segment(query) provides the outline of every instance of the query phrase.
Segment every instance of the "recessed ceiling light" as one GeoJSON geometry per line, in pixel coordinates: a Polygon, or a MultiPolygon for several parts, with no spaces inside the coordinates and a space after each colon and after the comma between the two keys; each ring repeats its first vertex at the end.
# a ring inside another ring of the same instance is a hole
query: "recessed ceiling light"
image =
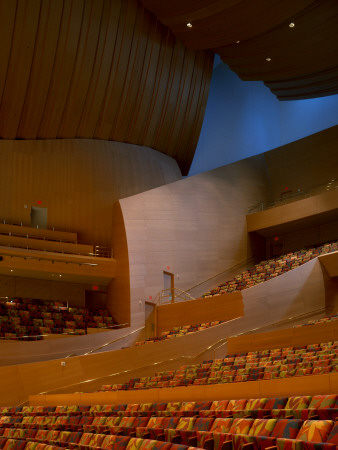
{"type": "Polygon", "coordinates": [[[295,27],[295,23],[291,22],[289,25],[290,29],[291,28],[295,27]]]}
{"type": "Polygon", "coordinates": [[[267,56],[266,61],[270,62],[272,60],[270,59],[272,58],[268,57],[267,56]]]}
{"type": "Polygon", "coordinates": [[[192,23],[188,22],[186,25],[187,27],[192,28],[192,23]]]}

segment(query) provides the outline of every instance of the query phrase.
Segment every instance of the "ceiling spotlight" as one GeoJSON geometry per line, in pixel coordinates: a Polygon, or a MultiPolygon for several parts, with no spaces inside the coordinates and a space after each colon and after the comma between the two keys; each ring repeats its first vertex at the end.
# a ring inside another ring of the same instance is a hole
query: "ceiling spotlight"
{"type": "Polygon", "coordinates": [[[185,25],[189,28],[192,28],[192,23],[189,22],[185,25]]]}
{"type": "Polygon", "coordinates": [[[268,57],[267,56],[266,61],[270,62],[272,60],[270,59],[272,58],[268,57]]]}
{"type": "Polygon", "coordinates": [[[291,22],[289,25],[290,29],[291,28],[295,27],[295,23],[291,22]]]}

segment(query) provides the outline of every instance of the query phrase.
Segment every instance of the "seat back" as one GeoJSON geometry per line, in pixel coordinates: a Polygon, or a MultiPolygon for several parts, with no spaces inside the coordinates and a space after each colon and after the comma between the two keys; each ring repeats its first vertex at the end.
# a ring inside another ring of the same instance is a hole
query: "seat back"
{"type": "Polygon", "coordinates": [[[306,442],[322,443],[326,441],[333,427],[333,421],[327,420],[306,420],[299,431],[297,436],[297,440],[308,441],[306,442]]]}
{"type": "Polygon", "coordinates": [[[278,438],[295,439],[300,429],[303,422],[302,420],[298,419],[279,419],[281,420],[277,420],[277,422],[271,434],[271,437],[278,438]]]}
{"type": "Polygon", "coordinates": [[[269,437],[274,429],[277,422],[277,420],[275,419],[255,419],[250,429],[248,434],[252,436],[265,436],[269,437]]]}
{"type": "Polygon", "coordinates": [[[288,401],[285,407],[286,410],[301,410],[307,408],[308,408],[309,405],[311,400],[311,396],[291,396],[293,397],[289,397],[288,401]]]}
{"type": "Polygon", "coordinates": [[[211,433],[212,432],[226,433],[229,432],[231,426],[234,419],[232,418],[216,418],[213,423],[210,429],[211,433]]]}
{"type": "Polygon", "coordinates": [[[254,419],[236,418],[231,425],[229,432],[229,433],[234,434],[248,434],[249,431],[254,421],[254,419]]]}

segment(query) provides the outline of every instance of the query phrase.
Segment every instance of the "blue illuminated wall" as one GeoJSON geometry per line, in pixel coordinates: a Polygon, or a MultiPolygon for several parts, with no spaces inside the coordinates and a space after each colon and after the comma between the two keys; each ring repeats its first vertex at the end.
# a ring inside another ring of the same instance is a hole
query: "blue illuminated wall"
{"type": "Polygon", "coordinates": [[[204,121],[194,159],[189,174],[192,175],[216,168],[272,149],[299,139],[338,124],[338,95],[315,99],[280,102],[262,82],[244,82],[223,63],[216,59],[204,121]]]}

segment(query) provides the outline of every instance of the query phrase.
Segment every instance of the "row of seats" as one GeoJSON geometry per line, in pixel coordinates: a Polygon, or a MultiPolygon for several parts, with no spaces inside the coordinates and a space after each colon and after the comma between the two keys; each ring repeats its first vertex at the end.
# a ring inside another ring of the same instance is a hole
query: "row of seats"
{"type": "Polygon", "coordinates": [[[87,328],[109,328],[114,326],[114,320],[107,310],[100,309],[92,311],[84,308],[69,308],[64,304],[60,302],[51,302],[35,299],[9,298],[4,298],[0,300],[0,337],[7,339],[24,339],[37,337],[41,337],[46,334],[85,334],[87,328]]]}
{"type": "Polygon", "coordinates": [[[227,448],[241,449],[244,444],[255,444],[254,448],[264,449],[273,445],[283,449],[287,448],[294,449],[312,448],[330,450],[336,449],[338,442],[338,423],[331,419],[303,419],[271,417],[257,418],[241,417],[183,417],[171,415],[167,417],[163,416],[143,417],[111,417],[109,426],[99,422],[100,416],[95,424],[89,422],[92,417],[83,415],[82,425],[61,424],[58,426],[46,425],[42,428],[23,427],[21,423],[11,427],[1,426],[0,431],[3,441],[11,438],[28,439],[40,442],[58,444],[63,443],[66,447],[73,448],[93,447],[100,448],[102,441],[108,439],[106,435],[126,436],[132,438],[147,439],[202,448],[222,449],[227,448]]]}
{"type": "Polygon", "coordinates": [[[160,336],[156,336],[148,339],[144,341],[139,341],[134,344],[137,346],[147,344],[182,336],[206,329],[220,324],[225,321],[213,321],[211,322],[203,323],[195,325],[178,326],[169,331],[163,331],[160,336]]]}
{"type": "Polygon", "coordinates": [[[84,450],[85,449],[99,449],[110,450],[114,449],[141,450],[151,450],[155,449],[162,450],[198,450],[198,448],[190,446],[173,444],[169,442],[162,442],[154,440],[138,438],[134,438],[129,436],[122,436],[99,434],[86,433],[50,432],[46,435],[39,431],[37,434],[27,433],[28,430],[15,430],[14,437],[0,436],[0,449],[9,450],[63,450],[64,448],[84,450]]]}
{"type": "Polygon", "coordinates": [[[242,290],[253,286],[273,278],[297,267],[321,255],[333,252],[338,250],[338,241],[336,241],[316,247],[300,250],[295,252],[291,252],[277,258],[273,258],[265,261],[261,261],[260,263],[229,280],[221,284],[215,288],[206,293],[201,297],[210,297],[216,295],[242,290]]]}
{"type": "Polygon", "coordinates": [[[294,328],[297,328],[307,326],[314,325],[331,322],[338,320],[338,313],[336,313],[336,314],[316,319],[312,319],[304,323],[295,325],[294,328]]]}
{"type": "Polygon", "coordinates": [[[338,341],[295,347],[289,347],[243,353],[236,355],[229,355],[222,359],[211,360],[195,365],[183,365],[178,370],[156,372],[152,377],[134,378],[125,383],[112,385],[104,384],[98,391],[143,389],[182,386],[194,384],[195,385],[240,382],[289,377],[321,374],[338,371],[338,341]]]}
{"type": "Polygon", "coordinates": [[[301,396],[243,399],[208,401],[173,402],[163,403],[144,403],[80,406],[75,405],[50,407],[42,406],[0,407],[0,428],[18,427],[23,428],[45,428],[58,429],[71,428],[77,430],[88,427],[103,430],[115,426],[125,426],[126,420],[129,424],[136,418],[142,418],[145,425],[151,417],[164,417],[239,418],[265,418],[269,415],[273,418],[290,418],[306,420],[316,418],[334,420],[338,417],[338,396],[334,394],[311,396],[301,396]]]}

